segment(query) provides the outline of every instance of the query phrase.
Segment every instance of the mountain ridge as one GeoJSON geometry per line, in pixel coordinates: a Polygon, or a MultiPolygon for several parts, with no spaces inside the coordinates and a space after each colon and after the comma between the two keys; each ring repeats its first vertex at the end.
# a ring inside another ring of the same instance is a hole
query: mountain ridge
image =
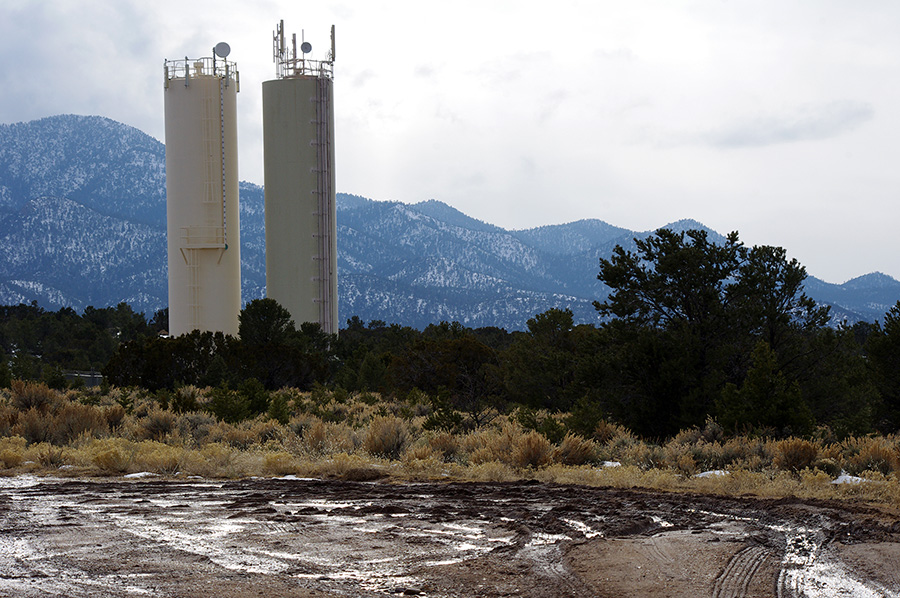
{"type": "MultiPolygon", "coordinates": [[[[116,305],[121,300],[148,314],[166,305],[165,206],[165,152],[161,142],[133,128],[103,117],[63,115],[0,127],[0,303],[36,302],[50,308],[116,305]]],[[[366,320],[381,320],[422,328],[430,323],[455,320],[472,327],[491,326],[523,330],[528,319],[552,307],[572,309],[577,322],[600,322],[591,302],[604,299],[610,291],[596,279],[600,257],[608,257],[617,244],[633,249],[635,238],[645,238],[655,231],[630,231],[594,218],[512,231],[478,220],[434,198],[409,204],[338,193],[339,303],[341,322],[354,315],[366,320]]],[[[900,298],[900,282],[874,271],[837,286],[809,276],[806,291],[817,300],[834,305],[835,323],[877,319],[900,298]]],[[[264,189],[258,185],[241,181],[242,295],[245,302],[265,295],[264,189]]],[[[723,237],[695,220],[683,219],[664,226],[676,230],[705,228],[715,240],[723,237]]]]}

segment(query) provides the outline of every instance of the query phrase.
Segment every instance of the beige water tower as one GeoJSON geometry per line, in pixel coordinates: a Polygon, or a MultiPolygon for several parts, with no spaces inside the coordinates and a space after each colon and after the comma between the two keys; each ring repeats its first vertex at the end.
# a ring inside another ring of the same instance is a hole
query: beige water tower
{"type": "Polygon", "coordinates": [[[237,335],[241,296],[236,104],[236,95],[239,90],[239,77],[235,63],[226,60],[229,50],[227,43],[219,43],[210,58],[165,60],[165,120],[168,268],[169,332],[173,335],[184,334],[196,329],[237,335]]]}
{"type": "Polygon", "coordinates": [[[263,83],[263,111],[267,296],[276,300],[290,312],[296,324],[318,322],[326,333],[337,333],[338,323],[333,88],[334,26],[331,30],[331,48],[324,60],[310,60],[311,45],[303,40],[298,50],[296,34],[288,47],[281,20],[273,38],[277,78],[263,83]]]}

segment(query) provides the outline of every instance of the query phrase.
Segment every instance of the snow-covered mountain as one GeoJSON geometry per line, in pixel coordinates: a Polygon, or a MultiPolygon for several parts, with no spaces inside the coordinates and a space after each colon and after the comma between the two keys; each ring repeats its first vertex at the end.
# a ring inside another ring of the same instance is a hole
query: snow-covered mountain
{"type": "MultiPolygon", "coordinates": [[[[35,301],[51,309],[114,305],[123,300],[149,315],[166,304],[165,205],[164,145],[134,128],[104,118],[65,115],[0,127],[0,305],[35,301]]],[[[578,322],[598,322],[592,301],[604,298],[608,291],[596,278],[599,257],[608,257],[616,245],[632,246],[633,238],[649,234],[621,229],[596,219],[512,232],[472,218],[439,201],[431,200],[412,205],[338,194],[339,306],[342,320],[356,315],[367,321],[375,319],[419,327],[443,320],[461,322],[471,327],[496,326],[521,330],[529,318],[552,307],[571,308],[578,322]]],[[[836,286],[810,277],[806,291],[818,300],[832,304],[837,320],[876,320],[900,298],[900,282],[876,272],[836,286]]],[[[241,182],[242,285],[244,301],[265,295],[264,197],[262,187],[241,182]]],[[[687,219],[668,226],[678,229],[697,228],[702,224],[687,219]]]]}

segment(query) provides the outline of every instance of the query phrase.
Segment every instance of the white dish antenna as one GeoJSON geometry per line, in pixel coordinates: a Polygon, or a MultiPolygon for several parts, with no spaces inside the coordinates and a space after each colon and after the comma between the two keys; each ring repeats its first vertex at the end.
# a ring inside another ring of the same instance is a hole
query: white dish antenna
{"type": "Polygon", "coordinates": [[[230,53],[231,49],[229,44],[225,42],[219,42],[214,49],[215,54],[219,57],[225,59],[230,53]]]}

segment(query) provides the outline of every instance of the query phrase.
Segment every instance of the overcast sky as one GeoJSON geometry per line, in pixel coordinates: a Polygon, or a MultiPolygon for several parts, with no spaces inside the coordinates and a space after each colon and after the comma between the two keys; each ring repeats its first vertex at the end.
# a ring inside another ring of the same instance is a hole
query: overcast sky
{"type": "Polygon", "coordinates": [[[277,20],[313,44],[313,58],[325,57],[331,24],[336,26],[335,100],[338,190],[380,200],[441,200],[474,217],[510,229],[594,218],[634,230],[650,230],[683,218],[693,218],[722,233],[737,229],[745,243],[782,245],[814,275],[836,284],[876,269],[900,279],[900,166],[900,4],[894,0],[855,2],[837,0],[577,1],[573,0],[297,2],[291,1],[1,0],[0,13],[0,123],[10,123],[67,113],[105,116],[136,127],[163,141],[163,59],[209,56],[216,42],[228,41],[240,72],[239,115],[240,179],[262,184],[261,82],[274,77],[270,40],[277,20]]]}

